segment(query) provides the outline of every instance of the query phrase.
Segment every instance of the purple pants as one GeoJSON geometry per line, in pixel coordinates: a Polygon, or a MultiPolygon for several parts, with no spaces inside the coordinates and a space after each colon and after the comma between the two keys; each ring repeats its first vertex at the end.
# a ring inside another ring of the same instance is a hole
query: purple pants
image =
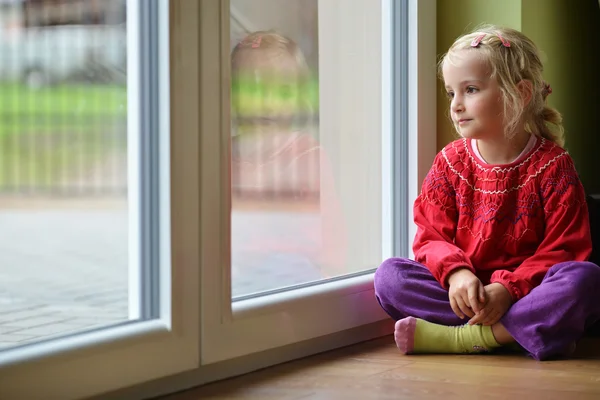
{"type": "MultiPolygon", "coordinates": [[[[600,318],[600,267],[590,262],[564,262],[551,267],[540,285],[532,290],[529,294],[513,304],[500,321],[517,342],[536,360],[545,360],[551,358],[568,356],[572,353],[578,340],[583,336],[585,330],[600,318]]],[[[412,260],[401,258],[392,258],[385,261],[376,271],[374,281],[376,297],[382,307],[393,319],[397,320],[410,316],[449,326],[464,325],[468,320],[468,316],[464,321],[456,316],[450,306],[448,291],[443,288],[426,267],[412,260]]]]}

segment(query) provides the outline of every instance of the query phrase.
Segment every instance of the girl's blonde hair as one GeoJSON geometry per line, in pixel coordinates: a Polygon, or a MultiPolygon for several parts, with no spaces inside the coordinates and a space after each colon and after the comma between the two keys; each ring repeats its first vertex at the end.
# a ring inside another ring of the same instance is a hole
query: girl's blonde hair
{"type": "Polygon", "coordinates": [[[515,135],[518,125],[522,122],[526,131],[554,142],[560,146],[564,145],[564,129],[562,125],[562,116],[557,110],[547,105],[546,98],[551,91],[550,87],[543,79],[543,66],[537,46],[530,39],[520,32],[509,28],[486,24],[479,27],[470,33],[460,37],[452,44],[447,53],[443,55],[438,66],[438,73],[442,78],[442,68],[445,62],[449,61],[456,52],[461,50],[476,51],[489,66],[491,70],[491,77],[496,79],[500,86],[503,95],[505,126],[505,134],[507,138],[511,138],[515,135]],[[530,102],[525,107],[517,85],[522,81],[530,82],[532,90],[530,102]]]}
{"type": "Polygon", "coordinates": [[[248,66],[248,64],[257,59],[252,56],[257,53],[259,54],[258,58],[264,58],[265,53],[273,57],[272,60],[277,63],[277,57],[291,57],[295,62],[299,78],[305,78],[309,73],[309,68],[303,53],[297,43],[289,38],[273,31],[257,31],[249,34],[234,47],[231,56],[231,64],[232,72],[235,73],[248,66]]]}

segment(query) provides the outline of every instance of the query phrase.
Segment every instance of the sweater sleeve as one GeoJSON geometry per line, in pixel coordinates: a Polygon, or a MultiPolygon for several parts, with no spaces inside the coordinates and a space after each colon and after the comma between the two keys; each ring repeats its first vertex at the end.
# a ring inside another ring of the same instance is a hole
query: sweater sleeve
{"type": "Polygon", "coordinates": [[[426,266],[435,278],[445,289],[449,289],[447,281],[449,275],[454,271],[461,268],[466,268],[475,273],[473,265],[467,256],[454,242],[458,218],[455,191],[445,172],[445,159],[438,154],[422,186],[421,191],[414,204],[414,219],[417,229],[413,245],[413,250],[416,261],[426,266]]]}
{"type": "Polygon", "coordinates": [[[544,237],[533,255],[527,259],[512,272],[505,270],[494,271],[489,282],[497,282],[503,284],[510,292],[515,302],[526,295],[534,288],[539,285],[550,268],[556,264],[569,261],[587,261],[591,254],[592,245],[587,204],[585,198],[584,190],[569,154],[564,154],[544,176],[540,185],[540,192],[542,200],[544,224],[545,228],[544,237]]]}

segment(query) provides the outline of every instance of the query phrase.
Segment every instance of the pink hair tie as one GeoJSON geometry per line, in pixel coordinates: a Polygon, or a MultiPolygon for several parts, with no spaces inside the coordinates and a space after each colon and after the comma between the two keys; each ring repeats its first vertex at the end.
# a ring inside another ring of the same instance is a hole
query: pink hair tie
{"type": "Polygon", "coordinates": [[[483,39],[484,38],[486,34],[484,33],[479,35],[471,42],[471,47],[477,47],[483,39]]]}
{"type": "Polygon", "coordinates": [[[248,37],[244,39],[241,43],[242,46],[251,46],[251,48],[259,48],[261,44],[262,40],[262,35],[260,35],[251,40],[249,37],[248,37]]]}
{"type": "Polygon", "coordinates": [[[548,95],[552,94],[552,88],[549,83],[545,82],[543,82],[542,94],[545,99],[548,95]]]}
{"type": "Polygon", "coordinates": [[[511,47],[511,45],[509,41],[504,39],[499,33],[496,33],[496,34],[500,39],[504,47],[511,47]]]}
{"type": "MultiPolygon", "coordinates": [[[[481,42],[486,35],[487,34],[483,33],[474,38],[471,43],[471,47],[478,47],[481,42]]],[[[496,33],[496,35],[501,41],[503,46],[509,48],[507,47],[511,47],[511,45],[509,41],[504,39],[499,33],[496,33]]]]}
{"type": "Polygon", "coordinates": [[[260,47],[262,39],[262,36],[258,36],[253,42],[252,44],[252,48],[256,48],[260,47]]]}

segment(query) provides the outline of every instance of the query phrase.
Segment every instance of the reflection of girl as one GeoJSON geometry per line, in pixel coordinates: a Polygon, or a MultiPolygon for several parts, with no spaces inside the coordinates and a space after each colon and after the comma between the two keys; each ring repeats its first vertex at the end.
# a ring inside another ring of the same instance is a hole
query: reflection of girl
{"type": "Polygon", "coordinates": [[[234,48],[232,56],[233,89],[232,94],[235,136],[233,142],[234,169],[233,182],[234,191],[244,197],[269,195],[280,199],[291,196],[304,198],[317,197],[319,192],[319,143],[307,132],[301,131],[301,122],[310,118],[310,108],[307,90],[309,86],[309,71],[301,52],[294,42],[280,35],[269,32],[256,32],[248,36],[234,48]]]}
{"type": "MultiPolygon", "coordinates": [[[[234,135],[232,141],[232,180],[234,209],[250,202],[267,206],[263,211],[293,204],[293,208],[316,212],[312,215],[304,213],[288,214],[273,218],[273,213],[269,215],[271,223],[243,227],[244,235],[249,235],[238,245],[234,242],[234,250],[246,249],[248,257],[273,257],[280,253],[293,254],[308,260],[312,266],[341,265],[342,248],[339,240],[329,244],[331,239],[344,233],[340,225],[342,220],[335,196],[333,178],[321,145],[308,130],[312,125],[311,75],[301,51],[294,41],[276,33],[261,31],[250,34],[232,50],[232,110],[234,135]]],[[[323,278],[322,273],[314,278],[323,278]]]]}

